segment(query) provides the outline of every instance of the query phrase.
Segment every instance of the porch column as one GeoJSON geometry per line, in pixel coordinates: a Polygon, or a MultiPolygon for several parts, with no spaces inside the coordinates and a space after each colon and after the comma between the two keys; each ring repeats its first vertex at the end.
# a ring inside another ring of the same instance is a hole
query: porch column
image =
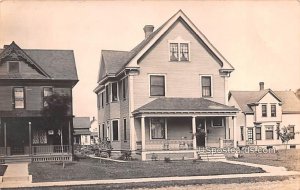
{"type": "Polygon", "coordinates": [[[233,142],[234,140],[233,144],[236,149],[237,145],[237,136],[236,131],[237,133],[236,124],[236,116],[232,116],[232,119],[233,123],[232,121],[233,125],[232,127],[233,133],[233,142]]]}
{"type": "Polygon", "coordinates": [[[192,118],[192,127],[193,141],[193,149],[197,149],[196,133],[196,118],[194,115],[192,118]]]}
{"type": "Polygon", "coordinates": [[[32,137],[31,139],[32,135],[32,131],[31,122],[27,123],[30,125],[28,125],[29,129],[29,155],[33,154],[32,153],[32,137]]]}
{"type": "Polygon", "coordinates": [[[4,145],[5,151],[5,155],[7,155],[7,136],[6,138],[7,134],[6,128],[6,124],[4,121],[4,145]]]}
{"type": "Polygon", "coordinates": [[[68,130],[69,132],[69,153],[72,153],[72,140],[71,137],[72,139],[71,130],[71,121],[69,120],[68,130]]]}
{"type": "Polygon", "coordinates": [[[142,146],[142,150],[145,150],[145,118],[143,115],[141,118],[141,138],[142,146]]]}

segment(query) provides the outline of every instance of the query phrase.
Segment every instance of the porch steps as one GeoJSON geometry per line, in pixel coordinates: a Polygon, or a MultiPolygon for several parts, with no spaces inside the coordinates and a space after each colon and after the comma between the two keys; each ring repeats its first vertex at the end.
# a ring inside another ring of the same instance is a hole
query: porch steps
{"type": "Polygon", "coordinates": [[[197,154],[198,152],[198,158],[204,161],[226,161],[226,158],[224,154],[218,153],[214,154],[203,152],[199,152],[198,150],[197,154]]]}
{"type": "Polygon", "coordinates": [[[29,175],[28,167],[28,163],[13,163],[9,164],[5,164],[7,165],[7,168],[2,178],[1,182],[4,183],[28,183],[32,182],[32,177],[33,176],[29,175]]]}
{"type": "Polygon", "coordinates": [[[28,176],[3,176],[2,178],[2,182],[30,182],[31,179],[30,178],[32,177],[28,176]]]}

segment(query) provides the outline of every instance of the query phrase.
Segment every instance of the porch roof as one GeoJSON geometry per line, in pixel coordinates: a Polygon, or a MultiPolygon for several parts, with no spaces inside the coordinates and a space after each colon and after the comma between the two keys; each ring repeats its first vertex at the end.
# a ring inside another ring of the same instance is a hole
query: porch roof
{"type": "Polygon", "coordinates": [[[134,115],[138,114],[147,113],[159,112],[160,113],[177,113],[175,112],[185,113],[189,112],[196,113],[200,112],[207,113],[221,113],[219,112],[228,113],[235,113],[239,111],[238,109],[231,106],[229,106],[219,103],[203,98],[158,98],[154,100],[137,109],[133,112],[134,115]]]}

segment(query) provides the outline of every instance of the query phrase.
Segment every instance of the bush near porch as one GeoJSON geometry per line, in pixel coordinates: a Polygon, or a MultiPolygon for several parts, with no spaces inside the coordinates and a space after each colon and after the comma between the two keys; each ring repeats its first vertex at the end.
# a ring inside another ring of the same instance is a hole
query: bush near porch
{"type": "Polygon", "coordinates": [[[233,156],[227,156],[227,159],[239,161],[252,163],[259,164],[269,165],[288,168],[286,169],[290,170],[297,171],[300,171],[300,149],[289,149],[287,150],[280,150],[279,149],[277,153],[257,154],[252,153],[250,154],[241,154],[241,158],[233,158],[233,156]]]}
{"type": "Polygon", "coordinates": [[[0,165],[0,176],[3,176],[6,170],[7,166],[8,165],[0,165]]]}
{"type": "Polygon", "coordinates": [[[87,158],[85,159],[81,159],[77,162],[73,162],[65,163],[67,167],[63,168],[61,163],[49,163],[31,163],[29,166],[29,172],[33,177],[33,182],[59,181],[70,180],[85,180],[108,179],[134,178],[153,177],[187,176],[203,176],[210,175],[233,174],[260,173],[264,172],[263,169],[219,162],[209,162],[185,160],[186,161],[172,161],[169,163],[162,161],[151,161],[147,162],[135,161],[120,163],[102,160],[100,164],[99,159],[93,159],[87,158]]]}

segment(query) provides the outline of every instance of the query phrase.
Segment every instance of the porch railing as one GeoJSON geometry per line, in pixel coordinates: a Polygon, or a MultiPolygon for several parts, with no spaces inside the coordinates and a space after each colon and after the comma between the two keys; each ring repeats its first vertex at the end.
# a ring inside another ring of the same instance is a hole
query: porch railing
{"type": "Polygon", "coordinates": [[[49,145],[47,146],[32,146],[32,154],[36,155],[45,154],[58,154],[67,153],[65,154],[71,153],[70,151],[71,149],[69,145],[62,145],[64,146],[58,145],[49,145]]]}
{"type": "Polygon", "coordinates": [[[10,147],[5,147],[7,148],[3,147],[0,147],[0,156],[9,155],[11,154],[11,150],[10,147]]]}
{"type": "MultiPolygon", "coordinates": [[[[193,140],[149,140],[151,141],[146,141],[145,149],[148,150],[186,150],[193,149],[193,140]]],[[[139,142],[138,140],[137,145],[137,149],[142,149],[140,140],[139,142]]]]}

